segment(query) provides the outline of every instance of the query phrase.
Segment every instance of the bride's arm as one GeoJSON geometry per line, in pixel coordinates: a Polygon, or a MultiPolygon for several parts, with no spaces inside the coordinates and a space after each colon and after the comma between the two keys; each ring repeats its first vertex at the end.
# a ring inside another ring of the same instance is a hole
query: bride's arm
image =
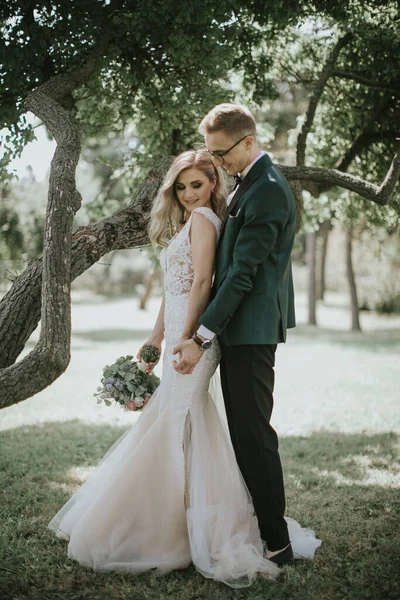
{"type": "MultiPolygon", "coordinates": [[[[152,333],[150,337],[144,345],[152,345],[156,347],[160,350],[160,356],[161,354],[161,345],[164,338],[164,320],[165,298],[164,294],[156,322],[152,333]]],[[[140,361],[142,357],[142,353],[143,345],[139,350],[136,358],[140,361]]],[[[158,360],[152,363],[149,363],[149,370],[152,370],[158,362],[158,360]]]]}
{"type": "Polygon", "coordinates": [[[196,330],[199,323],[199,318],[203,313],[208,303],[212,284],[213,270],[217,239],[214,225],[209,221],[200,213],[194,213],[192,217],[191,230],[190,234],[191,238],[191,246],[194,277],[190,293],[188,312],[181,335],[181,341],[189,339],[196,330]]]}

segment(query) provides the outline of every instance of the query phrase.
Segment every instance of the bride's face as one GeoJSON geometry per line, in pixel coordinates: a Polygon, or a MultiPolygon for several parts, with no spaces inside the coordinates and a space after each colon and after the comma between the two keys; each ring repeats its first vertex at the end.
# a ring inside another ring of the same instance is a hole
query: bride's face
{"type": "Polygon", "coordinates": [[[211,208],[211,203],[210,199],[211,193],[215,186],[215,181],[210,181],[208,177],[200,169],[194,168],[189,168],[180,173],[175,182],[175,189],[177,197],[181,205],[190,213],[196,208],[205,206],[211,208]]]}

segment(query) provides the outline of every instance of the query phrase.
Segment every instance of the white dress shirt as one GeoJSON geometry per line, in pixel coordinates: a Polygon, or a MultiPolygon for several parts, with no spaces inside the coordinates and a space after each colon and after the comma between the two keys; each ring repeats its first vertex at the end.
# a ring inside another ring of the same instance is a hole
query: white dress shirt
{"type": "MultiPolygon", "coordinates": [[[[242,171],[239,175],[243,181],[246,176],[257,161],[264,156],[264,152],[260,152],[260,154],[242,171]]],[[[227,205],[228,206],[229,206],[239,186],[237,186],[234,191],[229,194],[226,201],[227,205]]]]}
{"type": "MultiPolygon", "coordinates": [[[[203,325],[200,325],[196,333],[210,340],[211,340],[217,335],[211,331],[203,325]]],[[[264,156],[264,152],[260,152],[260,154],[239,174],[243,181],[246,176],[257,161],[264,156]]],[[[239,186],[237,186],[234,191],[229,194],[227,198],[227,206],[229,206],[239,186]]]]}

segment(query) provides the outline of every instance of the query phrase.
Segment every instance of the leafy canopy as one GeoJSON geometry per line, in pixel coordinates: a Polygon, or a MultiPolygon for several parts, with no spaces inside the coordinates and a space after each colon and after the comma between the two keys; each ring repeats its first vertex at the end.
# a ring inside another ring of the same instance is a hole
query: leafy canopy
{"type": "Polygon", "coordinates": [[[349,4],[379,6],[383,3],[372,0],[353,2],[274,0],[164,0],[160,2],[145,0],[30,0],[10,0],[0,5],[0,93],[2,124],[10,132],[3,140],[3,157],[0,161],[0,176],[11,158],[19,155],[25,144],[35,136],[24,116],[23,100],[30,91],[56,74],[81,69],[97,43],[107,38],[108,42],[102,52],[99,71],[82,88],[74,91],[72,97],[65,100],[78,109],[78,117],[86,133],[97,134],[101,129],[121,130],[123,124],[139,113],[145,118],[158,113],[160,123],[165,118],[166,106],[171,106],[172,123],[177,120],[186,126],[197,106],[201,114],[222,98],[229,100],[231,96],[221,84],[231,69],[245,68],[247,83],[255,84],[259,98],[271,88],[265,75],[270,64],[269,52],[255,54],[252,49],[264,39],[274,40],[284,27],[312,15],[327,14],[335,18],[343,18],[349,4]]]}

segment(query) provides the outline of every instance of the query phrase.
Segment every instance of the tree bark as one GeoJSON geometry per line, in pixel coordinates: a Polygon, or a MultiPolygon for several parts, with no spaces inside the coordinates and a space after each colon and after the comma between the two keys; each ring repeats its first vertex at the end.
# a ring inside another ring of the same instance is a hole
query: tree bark
{"type": "MultiPolygon", "coordinates": [[[[72,236],[71,257],[71,281],[75,279],[106,254],[113,250],[142,247],[148,244],[147,230],[151,205],[160,183],[170,164],[170,159],[163,159],[155,164],[128,207],[93,225],[80,229],[72,236]]],[[[41,310],[42,257],[31,262],[25,271],[17,278],[9,291],[0,302],[0,338],[2,342],[0,349],[0,382],[3,374],[1,370],[13,364],[21,353],[28,339],[39,323],[41,310]]]]}
{"type": "Polygon", "coordinates": [[[316,299],[323,301],[326,287],[325,279],[326,271],[326,263],[327,251],[330,227],[331,225],[330,220],[325,220],[320,226],[317,239],[318,241],[319,258],[318,263],[318,271],[316,289],[316,299]]]}
{"type": "Polygon", "coordinates": [[[66,368],[70,359],[70,343],[71,329],[70,306],[71,233],[74,215],[80,207],[81,197],[75,186],[75,170],[79,159],[80,151],[79,131],[74,116],[40,88],[28,96],[26,106],[44,121],[44,117],[50,132],[58,143],[51,167],[45,226],[45,233],[41,288],[41,319],[42,325],[39,340],[33,351],[20,361],[0,372],[0,407],[8,406],[35,394],[57,378],[66,368]]]}
{"type": "Polygon", "coordinates": [[[277,165],[289,181],[294,181],[311,182],[319,184],[329,184],[329,189],[335,186],[343,188],[356,193],[365,198],[372,201],[381,206],[389,205],[391,199],[391,195],[398,180],[400,175],[400,154],[395,154],[386,176],[381,185],[375,185],[360,178],[338,170],[314,167],[277,165]]]}
{"type": "Polygon", "coordinates": [[[346,270],[350,294],[351,310],[351,327],[352,331],[361,331],[359,316],[359,312],[357,290],[352,258],[352,249],[353,227],[349,226],[346,231],[346,270]]]}
{"type": "Polygon", "coordinates": [[[161,273],[160,268],[155,268],[147,278],[144,291],[140,299],[139,310],[146,310],[147,304],[153,290],[155,283],[160,279],[161,273]]]}
{"type": "MultiPolygon", "coordinates": [[[[301,228],[302,222],[303,208],[303,204],[302,187],[299,181],[295,180],[289,181],[292,192],[295,200],[296,210],[296,232],[299,232],[301,228]]],[[[281,168],[282,171],[282,167],[281,168]]]]}
{"type": "Polygon", "coordinates": [[[317,236],[316,232],[307,233],[306,242],[306,248],[308,271],[308,325],[317,325],[316,306],[316,236],[317,236]]]}

